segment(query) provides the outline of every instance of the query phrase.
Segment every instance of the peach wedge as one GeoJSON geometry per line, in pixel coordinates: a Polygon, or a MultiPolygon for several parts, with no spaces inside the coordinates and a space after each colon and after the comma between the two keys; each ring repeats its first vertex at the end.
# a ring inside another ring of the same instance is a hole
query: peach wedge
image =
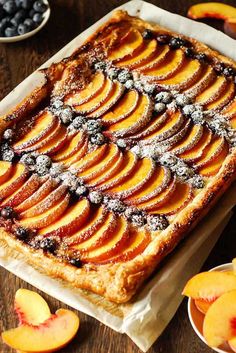
{"type": "Polygon", "coordinates": [[[221,19],[223,20],[227,20],[227,19],[236,17],[236,8],[232,6],[218,2],[210,2],[206,3],[201,3],[191,6],[188,11],[188,17],[195,19],[208,18],[208,17],[221,19]]]}
{"type": "Polygon", "coordinates": [[[78,330],[79,326],[79,319],[76,314],[69,310],[63,309],[57,310],[55,315],[51,315],[49,319],[37,326],[25,324],[13,329],[11,329],[2,333],[2,340],[12,348],[22,351],[27,352],[42,352],[47,353],[56,351],[60,349],[70,342],[76,334],[78,330]]]}

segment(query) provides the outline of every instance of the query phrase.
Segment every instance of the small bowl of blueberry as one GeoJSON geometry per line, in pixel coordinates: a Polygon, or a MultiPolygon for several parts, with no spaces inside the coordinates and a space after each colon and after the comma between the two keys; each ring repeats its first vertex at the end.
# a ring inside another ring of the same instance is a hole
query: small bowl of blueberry
{"type": "Polygon", "coordinates": [[[49,4],[47,0],[0,0],[0,42],[15,42],[20,41],[32,36],[38,32],[47,22],[50,16],[50,8],[49,4]]]}

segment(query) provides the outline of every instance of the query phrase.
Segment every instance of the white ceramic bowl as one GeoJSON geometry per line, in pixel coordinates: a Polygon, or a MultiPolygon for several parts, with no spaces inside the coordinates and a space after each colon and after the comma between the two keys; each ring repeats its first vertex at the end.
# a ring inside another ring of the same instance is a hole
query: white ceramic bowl
{"type": "Polygon", "coordinates": [[[49,4],[47,0],[44,0],[44,2],[48,7],[44,14],[43,15],[43,20],[39,26],[33,30],[23,35],[21,35],[10,37],[0,37],[0,43],[11,43],[21,41],[30,37],[34,35],[43,28],[46,24],[50,16],[51,12],[49,4]]]}
{"type": "MultiPolygon", "coordinates": [[[[207,344],[203,336],[203,328],[204,314],[201,313],[197,308],[192,298],[188,298],[188,313],[189,319],[193,328],[195,332],[202,341],[206,344],[207,344]]],[[[233,266],[232,263],[228,263],[216,267],[210,270],[211,271],[226,271],[233,270],[233,266]]],[[[220,348],[212,348],[215,352],[222,353],[233,353],[233,351],[232,351],[227,343],[223,344],[225,345],[220,346],[220,348]]]]}

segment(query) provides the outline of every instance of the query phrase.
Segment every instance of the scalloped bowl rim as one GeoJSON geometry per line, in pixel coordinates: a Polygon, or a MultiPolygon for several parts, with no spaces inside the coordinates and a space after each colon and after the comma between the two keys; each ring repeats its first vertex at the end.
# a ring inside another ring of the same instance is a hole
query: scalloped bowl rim
{"type": "Polygon", "coordinates": [[[45,26],[49,19],[51,12],[50,6],[48,1],[46,0],[44,0],[44,2],[48,7],[46,11],[44,12],[43,17],[44,17],[43,20],[40,25],[33,30],[25,34],[11,37],[0,37],[0,43],[11,43],[21,41],[30,37],[34,35],[38,32],[45,26]]]}

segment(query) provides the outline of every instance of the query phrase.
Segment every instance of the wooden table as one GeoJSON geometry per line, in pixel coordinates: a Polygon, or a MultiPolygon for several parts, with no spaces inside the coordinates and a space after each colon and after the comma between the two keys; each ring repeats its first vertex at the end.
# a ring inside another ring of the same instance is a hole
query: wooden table
{"type": "MultiPolygon", "coordinates": [[[[0,45],[0,91],[1,99],[26,77],[78,34],[91,25],[111,10],[126,1],[108,0],[51,0],[52,14],[46,27],[34,37],[22,42],[4,45],[0,45]]],[[[64,353],[136,353],[141,352],[128,337],[117,333],[87,315],[80,313],[81,327],[77,336],[70,345],[60,352],[64,353]]],[[[187,316],[186,298],[164,332],[149,351],[151,353],[191,353],[209,353],[213,351],[200,341],[192,329],[187,316]]],[[[26,283],[3,269],[0,269],[0,331],[14,327],[18,323],[13,310],[13,301],[16,290],[21,287],[37,290],[26,283]]],[[[217,265],[228,262],[235,256],[236,236],[236,216],[232,218],[212,252],[204,265],[203,269],[208,269],[217,265]]],[[[185,15],[189,6],[199,1],[189,0],[152,0],[151,2],[167,10],[185,15]]],[[[41,293],[48,302],[53,312],[60,307],[66,308],[67,306],[51,297],[41,293]]],[[[9,348],[0,341],[0,353],[16,352],[9,348]]],[[[220,29],[223,23],[212,20],[206,22],[220,29]]],[[[221,1],[235,6],[235,0],[221,1]]]]}

